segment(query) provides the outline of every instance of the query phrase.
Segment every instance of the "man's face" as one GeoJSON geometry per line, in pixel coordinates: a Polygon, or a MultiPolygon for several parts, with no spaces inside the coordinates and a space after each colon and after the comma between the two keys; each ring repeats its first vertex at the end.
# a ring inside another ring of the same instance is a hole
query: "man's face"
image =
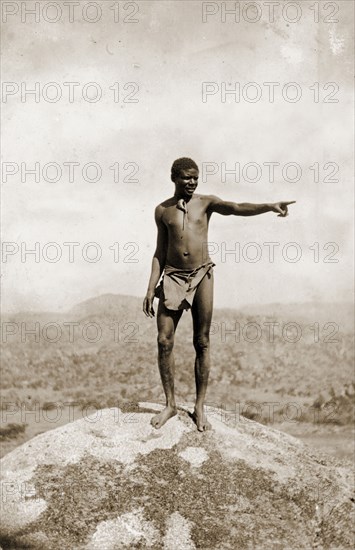
{"type": "Polygon", "coordinates": [[[175,178],[176,189],[179,193],[184,195],[187,197],[191,197],[196,189],[198,184],[199,171],[193,167],[189,169],[181,170],[179,176],[175,178]]]}

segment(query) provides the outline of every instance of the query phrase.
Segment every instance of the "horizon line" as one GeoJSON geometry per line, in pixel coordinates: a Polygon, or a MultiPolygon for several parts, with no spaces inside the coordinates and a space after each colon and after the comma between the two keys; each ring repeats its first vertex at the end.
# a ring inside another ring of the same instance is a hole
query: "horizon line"
{"type": "MultiPolygon", "coordinates": [[[[75,303],[64,310],[31,309],[27,309],[9,310],[3,311],[0,303],[0,315],[37,314],[65,314],[70,313],[72,309],[89,301],[108,296],[121,297],[137,299],[143,299],[143,296],[139,296],[130,294],[118,294],[109,292],[107,293],[93,295],[80,301],[75,303]]],[[[302,302],[274,302],[248,303],[242,304],[237,307],[219,306],[215,306],[213,310],[223,310],[227,309],[236,310],[243,310],[247,308],[254,308],[258,306],[262,308],[276,306],[314,305],[332,305],[336,304],[349,305],[349,306],[354,304],[354,302],[342,301],[309,300],[302,302]]]]}

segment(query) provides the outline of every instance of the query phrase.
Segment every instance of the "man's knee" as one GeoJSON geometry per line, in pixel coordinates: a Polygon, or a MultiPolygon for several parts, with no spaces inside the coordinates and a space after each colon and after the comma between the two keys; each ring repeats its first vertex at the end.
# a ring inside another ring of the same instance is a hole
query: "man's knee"
{"type": "Polygon", "coordinates": [[[209,335],[208,333],[201,333],[194,336],[194,341],[193,339],[194,347],[195,349],[198,354],[208,351],[210,346],[209,335]]]}
{"type": "Polygon", "coordinates": [[[159,351],[163,353],[169,353],[173,350],[174,344],[174,336],[168,336],[165,334],[158,334],[158,338],[157,339],[159,351]]]}

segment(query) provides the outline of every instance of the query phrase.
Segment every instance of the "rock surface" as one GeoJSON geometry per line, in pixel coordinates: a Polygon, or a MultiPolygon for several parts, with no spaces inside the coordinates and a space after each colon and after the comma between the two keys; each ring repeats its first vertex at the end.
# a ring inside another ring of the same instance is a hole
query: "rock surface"
{"type": "Polygon", "coordinates": [[[148,548],[169,550],[218,549],[306,549],[352,549],[351,516],[354,501],[351,489],[351,473],[348,468],[312,451],[295,438],[243,418],[236,419],[217,409],[210,409],[208,417],[213,427],[212,432],[198,433],[185,407],[158,431],[151,427],[150,418],[161,406],[143,403],[116,409],[104,409],[91,416],[37,436],[3,458],[1,462],[2,484],[0,545],[5,550],[15,549],[52,550],[74,549],[83,550],[107,550],[148,548]]]}

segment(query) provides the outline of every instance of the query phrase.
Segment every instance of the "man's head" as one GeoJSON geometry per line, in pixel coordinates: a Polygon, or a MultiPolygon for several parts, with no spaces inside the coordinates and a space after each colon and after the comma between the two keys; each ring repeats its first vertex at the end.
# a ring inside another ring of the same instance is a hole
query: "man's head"
{"type": "Polygon", "coordinates": [[[184,196],[187,198],[191,197],[195,190],[198,184],[198,180],[199,172],[197,164],[193,160],[189,158],[184,157],[176,160],[174,162],[171,169],[171,180],[175,183],[176,191],[179,196],[184,196]]]}

